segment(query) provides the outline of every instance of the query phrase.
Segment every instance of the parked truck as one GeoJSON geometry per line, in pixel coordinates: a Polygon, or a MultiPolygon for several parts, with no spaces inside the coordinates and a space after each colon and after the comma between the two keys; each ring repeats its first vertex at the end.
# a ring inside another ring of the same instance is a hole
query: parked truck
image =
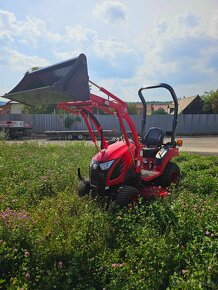
{"type": "Polygon", "coordinates": [[[0,121],[0,131],[3,131],[4,129],[5,134],[8,139],[16,139],[22,137],[26,137],[31,135],[32,124],[30,122],[24,121],[0,121]]]}

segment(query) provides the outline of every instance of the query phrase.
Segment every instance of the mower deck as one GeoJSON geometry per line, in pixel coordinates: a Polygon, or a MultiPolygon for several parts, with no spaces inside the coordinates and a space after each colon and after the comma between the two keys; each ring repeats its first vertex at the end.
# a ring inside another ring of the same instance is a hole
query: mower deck
{"type": "Polygon", "coordinates": [[[144,170],[144,168],[141,172],[141,177],[142,179],[145,178],[147,179],[148,177],[152,177],[152,179],[157,178],[160,174],[160,172],[156,171],[148,170],[144,170]]]}
{"type": "Polygon", "coordinates": [[[140,195],[147,200],[148,199],[161,197],[165,197],[169,195],[170,195],[170,193],[168,189],[158,186],[149,186],[142,188],[140,191],[140,195]]]}

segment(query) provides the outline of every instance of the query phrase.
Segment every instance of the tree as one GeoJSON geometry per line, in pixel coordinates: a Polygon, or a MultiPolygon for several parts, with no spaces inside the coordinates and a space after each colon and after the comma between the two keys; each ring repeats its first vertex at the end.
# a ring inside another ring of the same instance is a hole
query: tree
{"type": "Polygon", "coordinates": [[[30,114],[51,114],[55,112],[57,106],[55,105],[57,104],[52,104],[48,105],[41,105],[31,106],[25,105],[23,109],[23,113],[30,114]]]}
{"type": "Polygon", "coordinates": [[[130,103],[132,102],[128,103],[128,111],[130,115],[136,115],[137,113],[137,107],[136,103],[130,103]]]}
{"type": "Polygon", "coordinates": [[[203,110],[205,113],[218,114],[218,89],[215,91],[205,92],[205,95],[203,96],[202,97],[204,103],[203,106],[203,110]]]}
{"type": "Polygon", "coordinates": [[[163,108],[159,108],[156,110],[151,112],[151,115],[167,115],[168,114],[163,108]]]}
{"type": "Polygon", "coordinates": [[[33,67],[29,69],[25,72],[25,75],[32,72],[40,69],[41,68],[36,66],[34,67],[33,67]]]}
{"type": "Polygon", "coordinates": [[[69,130],[72,125],[76,122],[80,122],[81,120],[79,116],[75,116],[75,117],[71,115],[67,115],[64,121],[64,126],[69,130]]]}

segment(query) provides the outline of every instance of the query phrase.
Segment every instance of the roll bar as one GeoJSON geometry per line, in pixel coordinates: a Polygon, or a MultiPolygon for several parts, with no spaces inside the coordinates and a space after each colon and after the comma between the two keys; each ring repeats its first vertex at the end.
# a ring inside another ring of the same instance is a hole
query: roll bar
{"type": "Polygon", "coordinates": [[[170,93],[173,99],[174,103],[174,116],[173,120],[172,127],[171,144],[175,142],[175,133],[177,125],[178,113],[178,102],[176,94],[173,88],[169,85],[165,83],[160,83],[160,84],[149,86],[143,87],[139,89],[138,94],[142,102],[144,109],[143,113],[143,117],[141,127],[141,132],[143,137],[145,129],[147,112],[147,107],[145,99],[142,93],[143,90],[158,88],[163,88],[167,89],[170,93]]]}

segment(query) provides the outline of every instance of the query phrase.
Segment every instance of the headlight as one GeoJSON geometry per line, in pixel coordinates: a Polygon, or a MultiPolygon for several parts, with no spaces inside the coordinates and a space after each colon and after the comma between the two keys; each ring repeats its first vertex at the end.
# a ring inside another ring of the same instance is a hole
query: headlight
{"type": "Polygon", "coordinates": [[[104,163],[101,163],[100,166],[101,170],[108,170],[111,166],[113,164],[114,160],[109,161],[104,163]]]}

